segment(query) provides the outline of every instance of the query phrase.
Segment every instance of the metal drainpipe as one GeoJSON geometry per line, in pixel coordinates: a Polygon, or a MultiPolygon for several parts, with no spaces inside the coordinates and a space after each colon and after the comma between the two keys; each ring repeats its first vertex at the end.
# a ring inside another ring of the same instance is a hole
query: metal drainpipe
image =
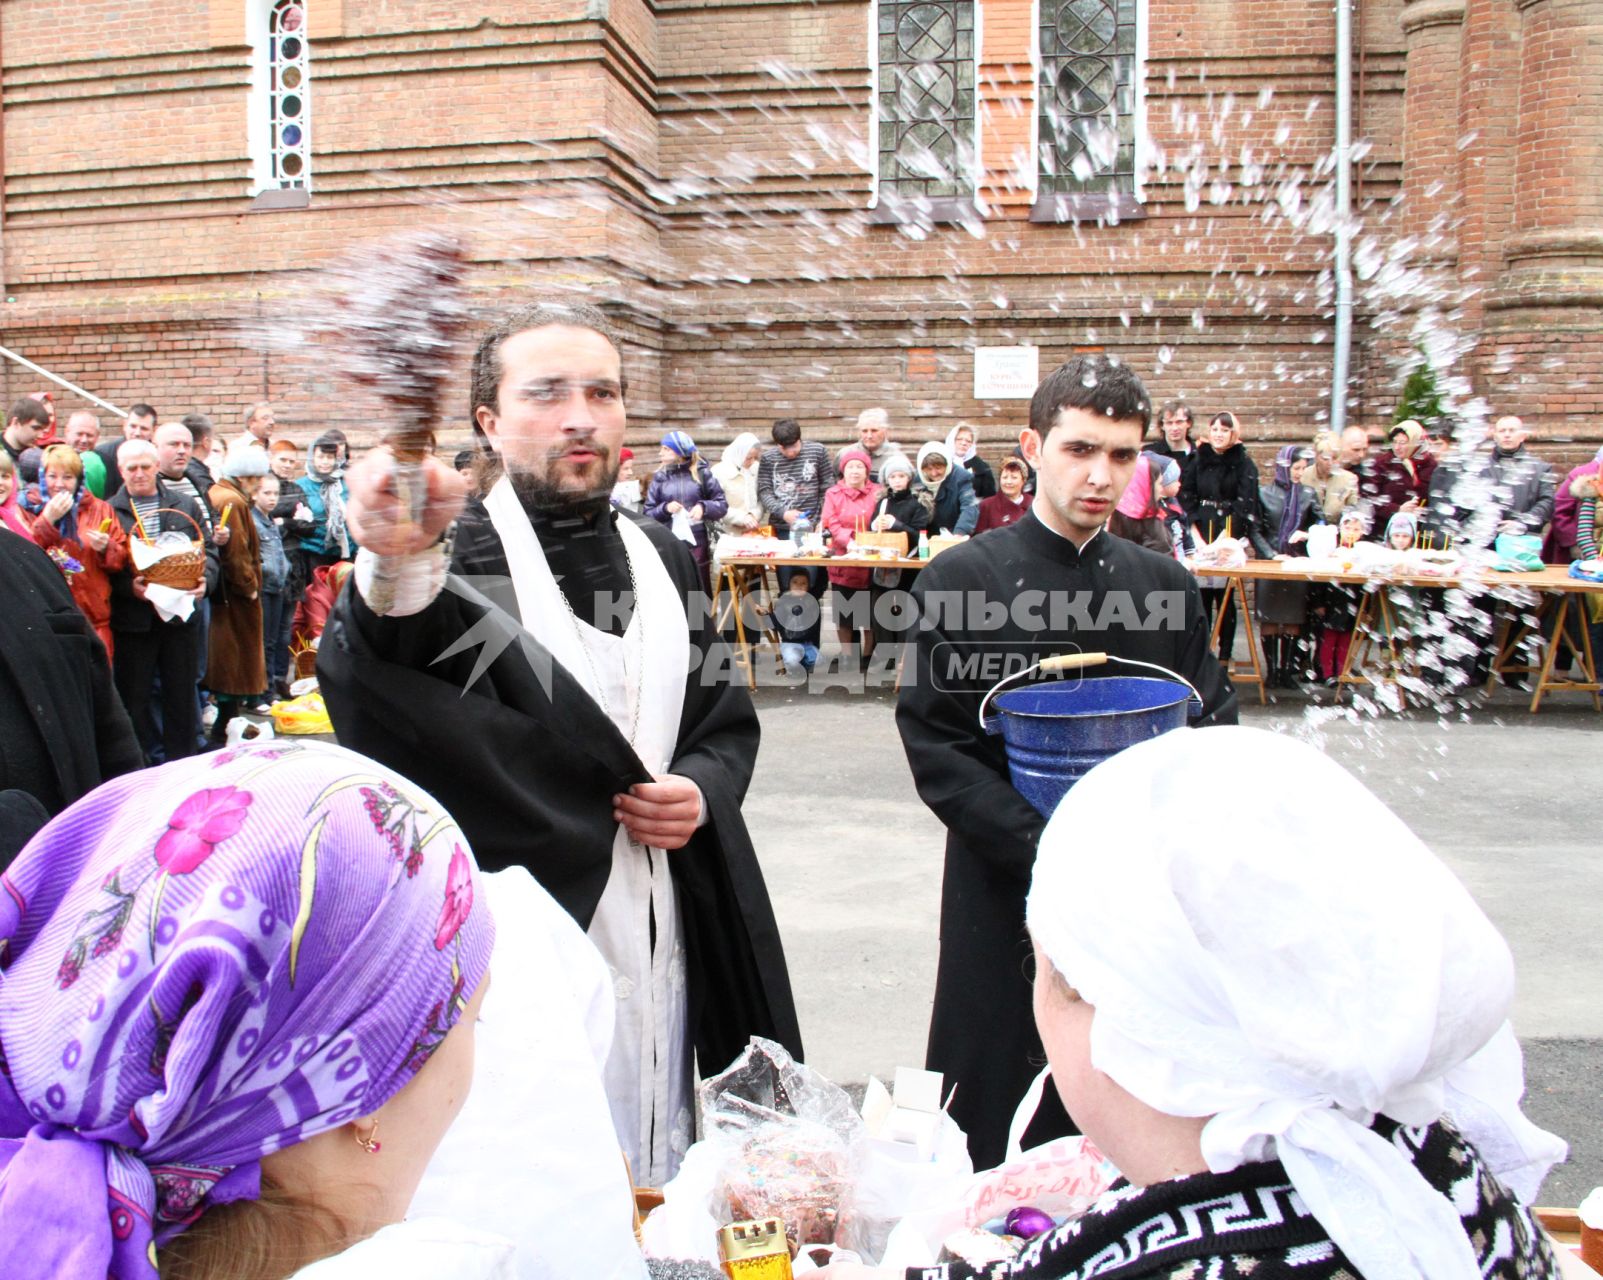
{"type": "Polygon", "coordinates": [[[1336,291],[1334,344],[1330,415],[1330,429],[1338,433],[1346,426],[1346,404],[1350,370],[1353,298],[1351,245],[1352,21],[1352,0],[1336,0],[1336,87],[1335,225],[1334,266],[1336,291]]]}

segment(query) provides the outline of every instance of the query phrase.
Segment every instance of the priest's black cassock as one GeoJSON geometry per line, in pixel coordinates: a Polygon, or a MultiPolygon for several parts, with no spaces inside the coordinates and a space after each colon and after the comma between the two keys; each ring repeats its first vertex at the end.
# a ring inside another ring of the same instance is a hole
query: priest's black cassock
{"type": "MultiPolygon", "coordinates": [[[[976,1169],[990,1167],[1003,1159],[1010,1120],[1046,1057],[1033,1024],[1025,901],[1043,818],[1010,784],[1002,738],[981,733],[977,719],[982,697],[1000,677],[1056,653],[1098,651],[1159,665],[1186,676],[1203,696],[1203,714],[1194,724],[1235,722],[1235,693],[1210,649],[1197,583],[1182,564],[1101,531],[1080,550],[1032,515],[946,551],[918,576],[913,592],[920,623],[897,709],[898,726],[919,794],[947,829],[937,978],[926,1065],[957,1085],[951,1113],[967,1133],[976,1169]],[[944,612],[961,605],[961,619],[944,612]]],[[[1050,1087],[1028,1135],[1032,1143],[1073,1131],[1050,1087]]],[[[1152,674],[1110,664],[1105,674],[1152,674]]],[[[1142,814],[1131,813],[1131,831],[1142,832],[1142,814]]],[[[1182,833],[1149,832],[1150,839],[1174,838],[1182,833]]]]}
{"type": "MultiPolygon", "coordinates": [[[[611,874],[615,834],[611,797],[653,777],[613,722],[566,670],[521,627],[505,549],[483,504],[471,503],[456,524],[447,587],[423,612],[402,618],[380,617],[362,599],[353,580],[342,593],[321,642],[317,672],[340,743],[372,756],[428,789],[455,817],[485,870],[522,865],[587,929],[611,874]],[[473,679],[486,639],[497,656],[473,679]]],[[[691,659],[671,771],[697,783],[709,816],[685,847],[668,855],[681,915],[686,954],[689,1028],[702,1074],[723,1069],[755,1034],[773,1038],[801,1057],[800,1035],[778,930],[741,809],[758,749],[759,724],[745,687],[729,679],[728,655],[705,610],[690,611],[702,588],[687,548],[656,521],[609,509],[591,520],[530,513],[531,524],[558,586],[577,618],[612,635],[624,634],[632,606],[627,556],[613,520],[631,519],[646,535],[685,604],[691,659]]]]}

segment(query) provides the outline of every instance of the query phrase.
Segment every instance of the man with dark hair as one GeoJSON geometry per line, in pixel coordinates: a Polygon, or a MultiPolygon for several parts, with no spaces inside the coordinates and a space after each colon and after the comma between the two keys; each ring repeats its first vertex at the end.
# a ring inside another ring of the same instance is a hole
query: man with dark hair
{"type": "MultiPolygon", "coordinates": [[[[1000,737],[989,736],[977,725],[982,698],[995,682],[1049,656],[1088,650],[1153,664],[1187,678],[1203,698],[1199,724],[1235,721],[1235,693],[1208,645],[1206,620],[1196,582],[1179,562],[1108,534],[1104,527],[1135,466],[1150,415],[1147,392],[1130,367],[1101,356],[1078,356],[1048,376],[1036,391],[1019,445],[1037,474],[1037,493],[1029,513],[1014,523],[944,552],[919,575],[912,593],[920,618],[897,708],[898,727],[920,796],[947,828],[938,972],[926,1065],[957,1085],[951,1112],[966,1132],[976,1167],[990,1167],[1003,1158],[1009,1122],[1044,1055],[1032,1021],[1024,904],[1037,843],[1046,819],[1013,787],[1000,737]]],[[[1069,1131],[1054,1091],[1048,1089],[1031,1141],[1069,1131]]]]}
{"type": "Polygon", "coordinates": [[[784,537],[801,518],[816,528],[822,511],[824,493],[836,482],[836,470],[827,448],[817,441],[803,441],[800,424],[794,419],[784,418],[776,421],[770,432],[775,446],[762,453],[758,473],[758,499],[776,533],[784,537]]]}
{"type": "Polygon", "coordinates": [[[101,458],[105,468],[105,492],[103,496],[109,499],[123,486],[123,479],[117,467],[118,450],[124,441],[135,439],[153,441],[158,415],[153,407],[144,403],[135,403],[124,420],[121,437],[97,445],[96,452],[101,458]]]}
{"type": "Polygon", "coordinates": [[[691,1135],[692,1046],[704,1075],[723,1069],[757,1033],[800,1052],[799,1034],[776,924],[740,809],[756,756],[759,722],[706,610],[694,561],[664,525],[610,506],[626,426],[621,352],[603,315],[589,307],[540,305],[506,316],[483,337],[473,361],[470,411],[476,436],[496,473],[482,501],[463,504],[464,480],[437,457],[422,462],[429,498],[419,526],[402,516],[388,449],[374,449],[350,470],[347,518],[362,548],[318,650],[321,687],[341,743],[387,763],[432,792],[460,821],[482,867],[524,865],[587,931],[615,973],[618,1031],[604,1074],[615,1121],[638,1183],[654,1185],[671,1176],[691,1135]],[[440,540],[453,519],[456,531],[449,553],[440,540]]]}
{"type": "Polygon", "coordinates": [[[4,432],[0,436],[0,443],[9,455],[22,482],[35,483],[38,479],[38,469],[35,463],[31,474],[22,466],[22,454],[33,447],[41,434],[49,428],[51,420],[47,404],[29,397],[23,397],[14,403],[10,410],[4,432]]]}

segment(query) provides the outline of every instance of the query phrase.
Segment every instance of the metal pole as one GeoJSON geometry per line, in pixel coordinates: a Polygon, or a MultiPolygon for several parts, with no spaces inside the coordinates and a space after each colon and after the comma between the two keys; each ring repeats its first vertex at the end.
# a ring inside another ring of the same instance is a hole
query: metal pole
{"type": "Polygon", "coordinates": [[[0,345],[0,355],[21,365],[79,396],[92,402],[120,417],[126,417],[126,411],[100,398],[34,363],[17,353],[0,345]]]}
{"type": "Polygon", "coordinates": [[[1335,325],[1330,414],[1331,430],[1339,432],[1346,426],[1346,406],[1350,369],[1352,331],[1353,285],[1351,263],[1351,215],[1352,37],[1352,0],[1336,0],[1336,61],[1335,234],[1334,257],[1335,289],[1335,325]]]}

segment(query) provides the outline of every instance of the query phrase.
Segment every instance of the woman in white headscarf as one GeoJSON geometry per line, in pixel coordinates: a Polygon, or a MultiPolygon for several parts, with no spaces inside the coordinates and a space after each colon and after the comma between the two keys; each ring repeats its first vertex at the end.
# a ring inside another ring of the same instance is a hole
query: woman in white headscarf
{"type": "Polygon", "coordinates": [[[997,478],[991,467],[977,452],[977,429],[967,422],[961,422],[948,433],[945,443],[956,464],[970,473],[976,498],[982,501],[997,494],[999,487],[997,478]]]}
{"type": "Polygon", "coordinates": [[[741,433],[724,449],[720,460],[712,469],[713,475],[721,484],[728,503],[728,512],[719,524],[719,533],[750,533],[762,523],[763,511],[757,495],[757,473],[762,447],[753,433],[741,433]]]}
{"type": "MultiPolygon", "coordinates": [[[[1036,1239],[1010,1264],[917,1268],[917,1280],[1194,1277],[1319,1280],[1508,1280],[1559,1275],[1551,1249],[1526,1207],[1565,1146],[1522,1116],[1523,1064],[1507,1018],[1514,988],[1513,962],[1501,937],[1446,867],[1361,783],[1312,746],[1261,729],[1222,727],[1167,734],[1112,757],[1070,791],[1042,835],[1026,912],[1038,959],[1034,1007],[1054,1084],[1073,1119],[1125,1175],[1083,1218],[1036,1239]],[[1225,757],[1251,772],[1260,798],[1233,826],[1195,823],[1215,785],[1212,762],[1225,757]],[[1351,816],[1367,838],[1336,848],[1309,823],[1308,794],[1351,816]],[[1168,838],[1129,842],[1131,816],[1168,838]]],[[[832,1280],[876,1274],[837,1266],[832,1280]]]]}

